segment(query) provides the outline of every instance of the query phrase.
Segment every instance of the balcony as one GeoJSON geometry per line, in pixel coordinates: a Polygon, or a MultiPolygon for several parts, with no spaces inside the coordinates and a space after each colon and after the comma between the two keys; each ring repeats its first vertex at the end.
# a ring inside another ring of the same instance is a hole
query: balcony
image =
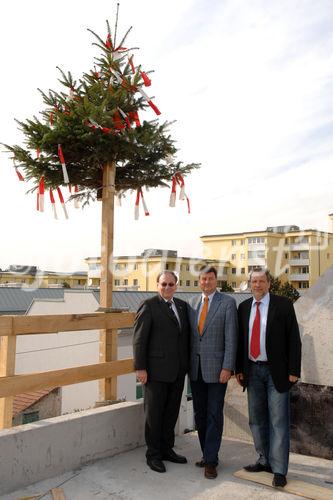
{"type": "Polygon", "coordinates": [[[291,266],[309,266],[309,258],[300,258],[296,259],[296,258],[294,259],[290,259],[288,260],[288,264],[291,266]]]}
{"type": "Polygon", "coordinates": [[[289,277],[289,281],[309,281],[309,273],[305,273],[307,274],[290,274],[289,277]]]}
{"type": "Polygon", "coordinates": [[[288,245],[288,249],[291,251],[302,251],[309,250],[309,242],[306,242],[302,243],[292,243],[288,245]]]}
{"type": "Polygon", "coordinates": [[[260,258],[256,257],[258,258],[248,258],[247,262],[248,266],[260,266],[264,267],[266,264],[266,258],[260,258]]]}

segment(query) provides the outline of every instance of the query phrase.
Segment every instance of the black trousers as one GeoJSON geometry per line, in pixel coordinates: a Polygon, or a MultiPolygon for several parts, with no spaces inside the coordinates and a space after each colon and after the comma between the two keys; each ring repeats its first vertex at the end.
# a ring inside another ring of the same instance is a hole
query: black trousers
{"type": "Polygon", "coordinates": [[[145,438],[147,446],[146,457],[162,459],[163,454],[173,448],[175,439],[174,429],[178,417],[183,389],[185,376],[181,376],[173,382],[165,382],[149,381],[144,387],[144,401],[145,423],[145,438]]]}

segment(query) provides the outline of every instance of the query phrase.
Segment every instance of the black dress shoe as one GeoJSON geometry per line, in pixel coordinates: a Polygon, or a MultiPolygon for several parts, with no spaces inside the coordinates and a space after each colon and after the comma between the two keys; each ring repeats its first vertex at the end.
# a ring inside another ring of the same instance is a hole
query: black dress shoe
{"type": "Polygon", "coordinates": [[[286,476],[282,474],[276,473],[274,473],[273,481],[272,482],[272,486],[277,487],[284,487],[287,483],[286,476]]]}
{"type": "Polygon", "coordinates": [[[150,468],[154,471],[161,473],[167,472],[165,466],[161,460],[156,458],[147,458],[147,463],[150,468]]]}
{"type": "Polygon", "coordinates": [[[252,473],[265,471],[266,472],[272,473],[272,470],[270,465],[263,465],[259,463],[255,463],[244,467],[245,470],[252,473]]]}
{"type": "Polygon", "coordinates": [[[203,459],[202,459],[199,461],[195,462],[195,466],[202,468],[205,467],[205,463],[203,459]]]}
{"type": "Polygon", "coordinates": [[[162,460],[166,460],[175,463],[182,464],[187,463],[187,461],[186,457],[183,456],[176,453],[175,452],[175,451],[171,449],[163,454],[162,459],[162,460]]]}
{"type": "Polygon", "coordinates": [[[217,473],[216,466],[214,465],[205,465],[205,469],[204,474],[205,478],[210,479],[214,479],[217,477],[217,473]]]}

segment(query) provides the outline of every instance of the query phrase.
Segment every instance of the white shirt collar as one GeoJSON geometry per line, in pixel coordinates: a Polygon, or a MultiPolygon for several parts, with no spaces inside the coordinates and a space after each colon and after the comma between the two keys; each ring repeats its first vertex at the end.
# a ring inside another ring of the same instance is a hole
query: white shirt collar
{"type": "Polygon", "coordinates": [[[202,292],[202,296],[201,301],[203,302],[206,296],[207,297],[208,297],[210,303],[213,298],[216,292],[216,289],[214,292],[207,296],[203,293],[202,292]]]}
{"type": "Polygon", "coordinates": [[[262,299],[258,301],[253,297],[252,307],[257,303],[255,302],[259,302],[267,306],[269,303],[269,292],[267,292],[262,298],[262,299]]]}

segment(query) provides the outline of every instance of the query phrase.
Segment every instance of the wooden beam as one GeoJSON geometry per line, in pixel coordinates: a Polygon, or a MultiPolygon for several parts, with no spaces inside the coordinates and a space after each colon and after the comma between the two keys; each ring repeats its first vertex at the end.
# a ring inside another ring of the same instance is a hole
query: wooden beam
{"type": "Polygon", "coordinates": [[[51,489],[52,499],[55,500],[66,500],[64,494],[63,488],[53,488],[51,489]]]}
{"type": "Polygon", "coordinates": [[[6,316],[0,317],[0,336],[36,334],[43,334],[87,330],[92,330],[104,328],[111,329],[129,328],[133,326],[135,314],[128,312],[111,313],[97,312],[96,313],[82,314],[48,315],[18,316],[6,316]]]}
{"type": "MultiPolygon", "coordinates": [[[[5,378],[9,376],[14,376],[15,372],[16,344],[16,337],[0,337],[0,376],[5,378]]],[[[8,397],[2,397],[0,394],[0,429],[8,428],[12,427],[13,409],[13,394],[9,394],[8,397]]]]}
{"type": "Polygon", "coordinates": [[[132,373],[134,371],[132,358],[110,362],[100,363],[59,370],[55,370],[30,374],[26,374],[0,377],[0,397],[6,397],[48,388],[63,386],[94,380],[132,373]]]}
{"type": "Polygon", "coordinates": [[[1,337],[3,334],[4,336],[8,335],[12,335],[12,328],[13,320],[13,316],[9,316],[3,315],[5,316],[0,316],[0,333],[1,337]]]}
{"type": "MultiPolygon", "coordinates": [[[[277,490],[296,495],[309,499],[316,500],[331,500],[333,497],[333,490],[330,488],[326,488],[309,482],[293,479],[291,474],[288,474],[288,481],[286,486],[282,488],[278,488],[277,490]]],[[[272,488],[272,481],[273,475],[267,472],[249,473],[243,469],[232,473],[237,478],[247,480],[267,486],[272,488]]]]}
{"type": "MultiPolygon", "coordinates": [[[[109,162],[104,166],[103,175],[102,207],[101,262],[100,295],[100,305],[103,307],[112,307],[113,273],[113,244],[114,222],[114,204],[115,182],[115,173],[116,171],[115,162],[109,162]]],[[[117,360],[117,332],[108,326],[100,331],[100,362],[107,362],[117,360]]],[[[117,400],[117,378],[100,380],[100,400],[117,400]]]]}

